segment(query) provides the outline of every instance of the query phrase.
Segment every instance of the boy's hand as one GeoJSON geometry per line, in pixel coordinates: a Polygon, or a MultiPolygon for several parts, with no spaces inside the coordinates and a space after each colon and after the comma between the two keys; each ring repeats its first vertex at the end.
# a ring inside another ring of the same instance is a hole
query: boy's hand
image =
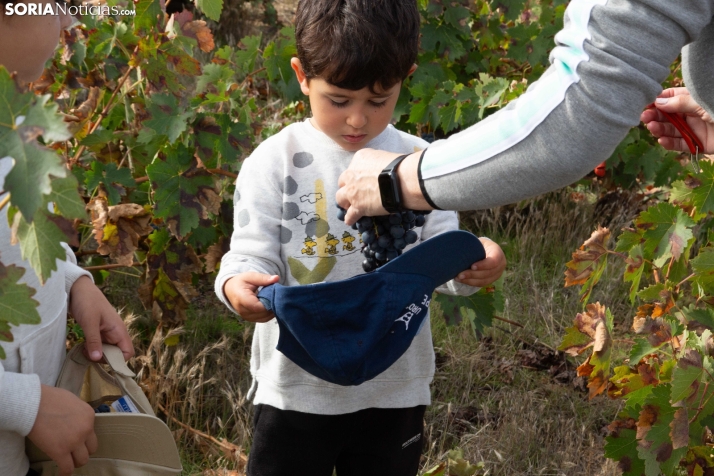
{"type": "Polygon", "coordinates": [[[486,252],[486,258],[472,265],[470,269],[463,272],[457,276],[456,281],[475,287],[485,287],[493,283],[500,278],[506,267],[506,259],[502,250],[498,244],[487,238],[479,238],[486,252]]]}
{"type": "Polygon", "coordinates": [[[76,280],[70,291],[70,299],[69,310],[82,329],[84,333],[88,358],[93,361],[99,361],[102,357],[102,342],[118,346],[122,351],[125,361],[134,356],[134,348],[130,337],[123,321],[116,311],[96,285],[85,275],[76,280]]]}
{"type": "Polygon", "coordinates": [[[75,469],[88,463],[89,455],[97,451],[97,439],[94,429],[94,422],[95,414],[92,407],[67,390],[41,384],[41,398],[38,413],[33,427],[27,437],[59,466],[59,476],[70,476],[75,469]]]}
{"type": "Polygon", "coordinates": [[[264,306],[257,297],[256,291],[259,287],[277,283],[279,280],[279,276],[253,272],[245,272],[232,277],[225,282],[223,289],[224,294],[238,314],[246,321],[262,323],[267,322],[274,318],[273,312],[266,310],[264,306]]]}

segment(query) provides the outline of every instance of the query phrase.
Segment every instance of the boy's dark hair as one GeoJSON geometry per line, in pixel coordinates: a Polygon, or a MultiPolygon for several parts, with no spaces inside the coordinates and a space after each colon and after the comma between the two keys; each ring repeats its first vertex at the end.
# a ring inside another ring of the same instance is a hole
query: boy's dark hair
{"type": "Polygon", "coordinates": [[[298,57],[308,79],[318,77],[337,87],[356,91],[368,86],[372,92],[377,84],[385,90],[405,79],[417,56],[420,30],[420,18],[415,0],[299,0],[296,13],[296,41],[298,57]]]}

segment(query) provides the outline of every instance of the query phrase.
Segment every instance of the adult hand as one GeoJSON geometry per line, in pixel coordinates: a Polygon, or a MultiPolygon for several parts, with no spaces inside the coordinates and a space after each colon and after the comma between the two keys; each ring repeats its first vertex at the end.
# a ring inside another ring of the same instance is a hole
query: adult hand
{"type": "Polygon", "coordinates": [[[102,342],[117,345],[122,351],[126,361],[134,355],[133,344],[123,321],[116,311],[103,294],[88,277],[83,276],[75,281],[70,292],[70,312],[84,332],[88,357],[95,362],[102,359],[102,342]]]}
{"type": "Polygon", "coordinates": [[[94,429],[94,421],[95,415],[91,406],[70,392],[63,389],[42,385],[40,407],[34,425],[27,437],[59,466],[59,476],[70,476],[75,469],[87,463],[90,455],[97,450],[97,439],[94,429]]]}
{"type": "MultiPolygon", "coordinates": [[[[337,204],[347,210],[345,217],[345,223],[350,226],[363,216],[376,216],[388,214],[382,206],[378,182],[378,175],[386,166],[401,154],[371,149],[362,149],[356,152],[348,168],[340,175],[338,183],[339,189],[336,195],[337,204]]],[[[417,170],[420,152],[412,154],[401,162],[397,170],[400,181],[403,203],[406,208],[413,210],[428,210],[432,209],[423,197],[419,186],[417,170]]]]}
{"type": "Polygon", "coordinates": [[[487,238],[479,238],[485,250],[486,254],[485,259],[473,264],[470,269],[459,274],[456,279],[459,282],[476,287],[484,287],[492,284],[500,278],[506,267],[506,258],[501,248],[498,244],[487,238]]]}
{"type": "Polygon", "coordinates": [[[278,275],[271,275],[255,272],[245,272],[232,277],[225,282],[223,289],[225,295],[238,314],[246,321],[263,323],[271,320],[274,316],[273,312],[267,310],[257,297],[256,291],[260,287],[276,283],[280,280],[278,275]]]}
{"type": "Polygon", "coordinates": [[[671,88],[663,91],[655,103],[656,109],[648,109],[642,113],[641,120],[646,124],[648,129],[654,136],[659,138],[658,142],[666,149],[678,151],[690,152],[689,148],[678,131],[659,111],[682,114],[692,130],[702,142],[705,149],[700,153],[714,153],[714,119],[700,106],[694,100],[686,88],[671,88]]]}

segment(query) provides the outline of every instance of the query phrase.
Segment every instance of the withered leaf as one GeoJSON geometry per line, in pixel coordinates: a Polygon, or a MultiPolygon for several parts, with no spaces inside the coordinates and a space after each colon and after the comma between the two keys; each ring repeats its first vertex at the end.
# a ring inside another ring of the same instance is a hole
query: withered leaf
{"type": "Polygon", "coordinates": [[[195,38],[197,41],[200,49],[205,52],[211,52],[215,47],[213,35],[211,31],[203,20],[193,20],[195,21],[190,21],[183,24],[182,29],[184,35],[195,38]]]}
{"type": "Polygon", "coordinates": [[[98,245],[97,251],[103,255],[108,255],[119,264],[130,266],[134,259],[133,254],[138,248],[139,238],[148,235],[152,230],[150,225],[151,217],[143,207],[137,204],[122,204],[110,207],[107,204],[106,199],[99,197],[91,201],[87,207],[91,213],[93,226],[93,233],[98,245]]]}

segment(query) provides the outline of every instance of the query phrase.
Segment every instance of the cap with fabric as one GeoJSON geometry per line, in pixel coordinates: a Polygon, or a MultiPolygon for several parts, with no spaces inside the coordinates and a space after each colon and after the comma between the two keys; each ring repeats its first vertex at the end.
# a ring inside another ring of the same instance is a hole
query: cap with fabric
{"type": "Polygon", "coordinates": [[[277,349],[304,370],[326,381],[341,385],[358,385],[382,373],[404,354],[419,331],[427,312],[432,293],[436,287],[452,279],[475,262],[485,258],[485,250],[477,237],[465,231],[452,231],[436,236],[411,249],[372,272],[341,281],[298,286],[269,285],[260,291],[258,297],[267,309],[274,311],[280,330],[277,349]]]}

